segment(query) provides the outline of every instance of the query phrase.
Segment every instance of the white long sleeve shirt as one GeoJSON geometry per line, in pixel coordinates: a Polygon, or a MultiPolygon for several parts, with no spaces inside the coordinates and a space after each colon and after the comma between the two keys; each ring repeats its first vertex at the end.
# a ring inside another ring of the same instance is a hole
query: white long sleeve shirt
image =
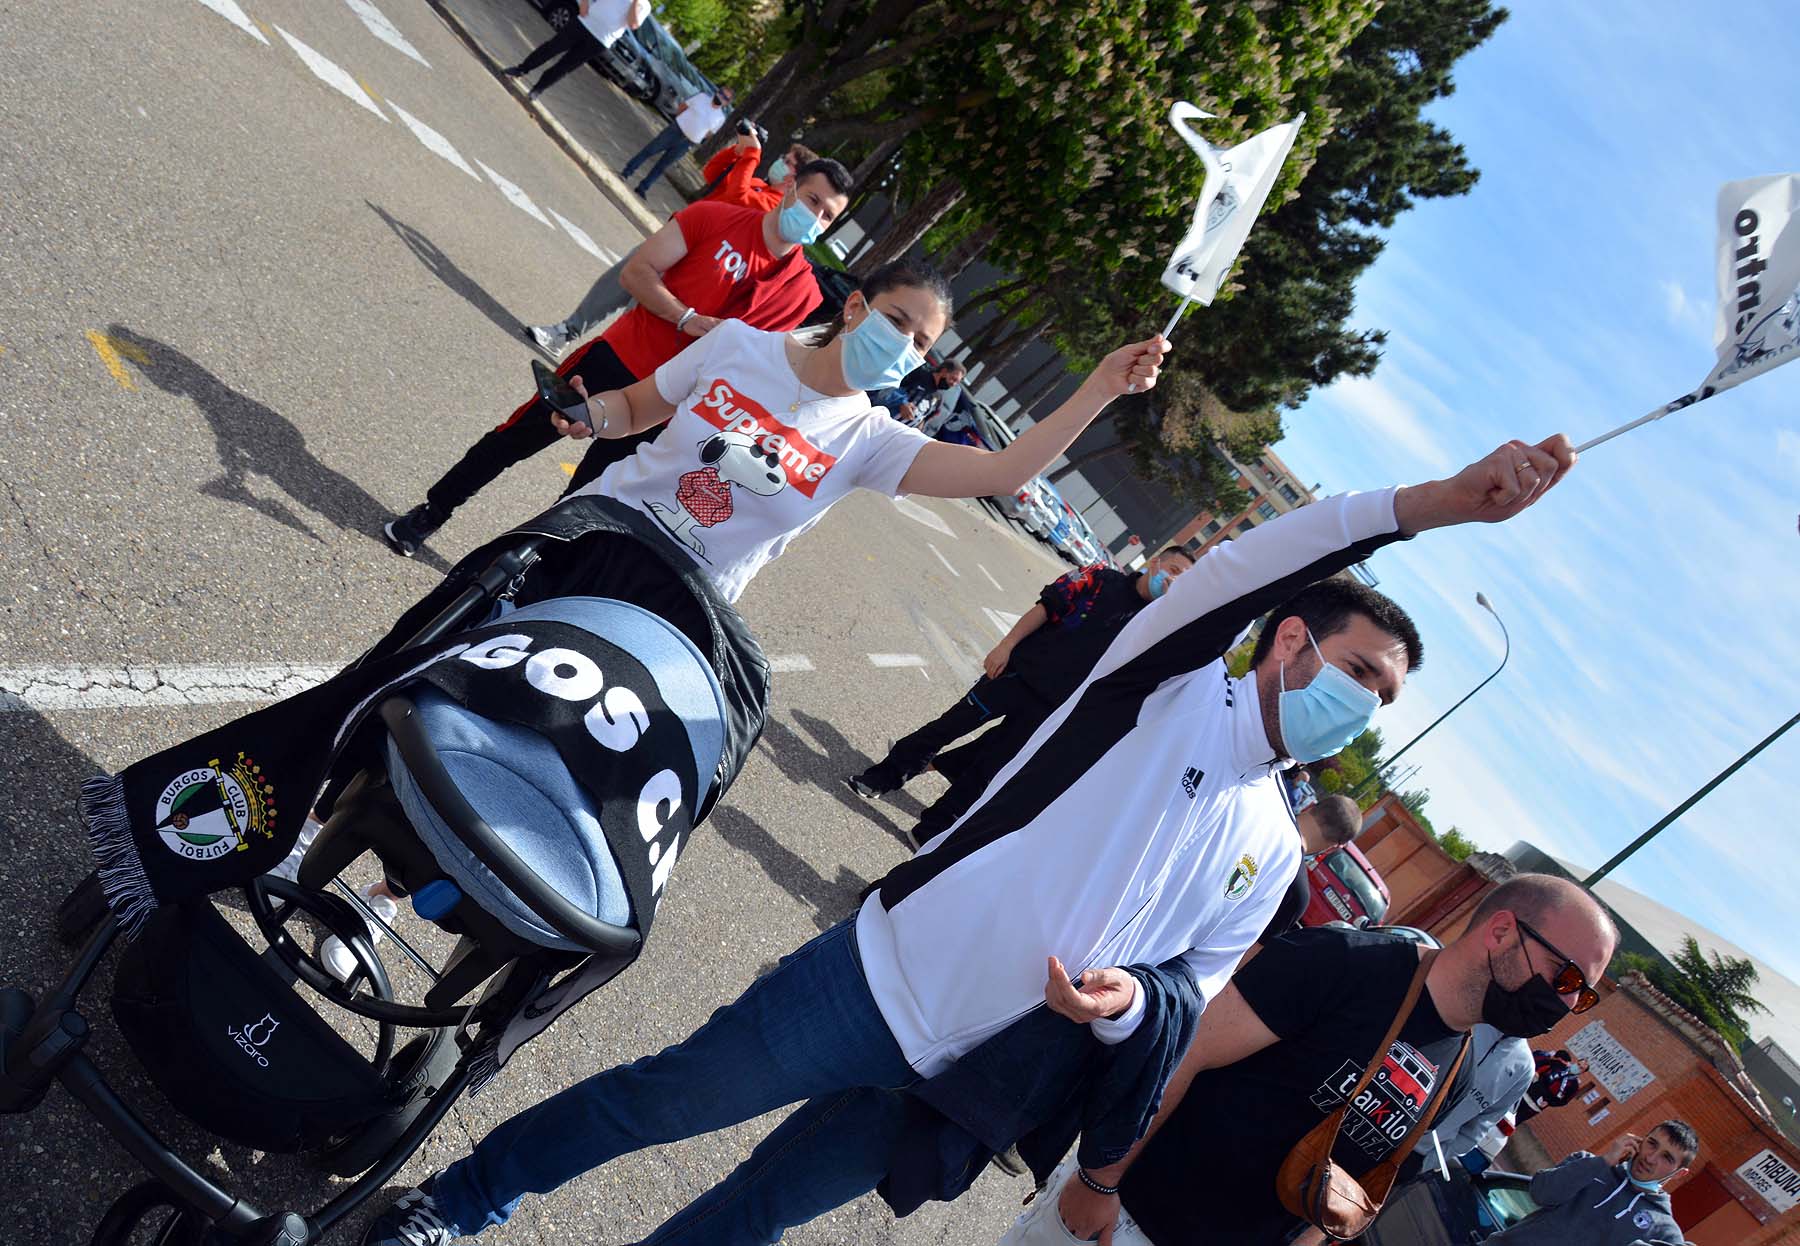
{"type": "MultiPolygon", "coordinates": [[[[931,1076],[1043,1001],[1047,956],[1058,955],[1072,974],[1089,968],[1184,959],[1204,999],[1216,994],[1271,917],[1299,864],[1299,841],[1275,771],[1282,762],[1264,730],[1254,675],[1232,680],[1221,658],[1248,621],[1398,536],[1392,490],[1324,499],[1213,549],[1123,630],[1079,689],[1049,717],[961,820],[888,875],[861,906],[855,931],[872,996],[909,1062],[922,1076],[931,1076]]],[[[1103,1041],[1119,1041],[1135,1027],[1141,1008],[1094,1028],[1103,1041]]]]}

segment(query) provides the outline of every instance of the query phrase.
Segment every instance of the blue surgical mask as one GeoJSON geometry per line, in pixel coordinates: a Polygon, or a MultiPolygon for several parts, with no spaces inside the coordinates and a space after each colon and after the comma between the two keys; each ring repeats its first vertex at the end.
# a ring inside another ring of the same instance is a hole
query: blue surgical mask
{"type": "MultiPolygon", "coordinates": [[[[1281,691],[1278,700],[1279,729],[1288,756],[1299,762],[1317,761],[1337,754],[1366,729],[1380,703],[1380,698],[1338,667],[1324,660],[1309,630],[1308,638],[1322,665],[1312,681],[1303,688],[1281,691]]],[[[1283,665],[1278,676],[1285,685],[1283,665]]]]}
{"type": "Polygon", "coordinates": [[[856,389],[870,391],[891,388],[924,363],[923,357],[910,338],[893,325],[887,316],[870,307],[862,323],[844,336],[841,366],[847,384],[856,389]]]}
{"type": "Polygon", "coordinates": [[[778,232],[785,241],[804,246],[814,242],[822,231],[822,220],[797,199],[781,209],[778,219],[778,232]]]}
{"type": "Polygon", "coordinates": [[[766,179],[770,184],[778,183],[785,179],[788,173],[785,157],[777,157],[770,165],[766,179]]]}
{"type": "Polygon", "coordinates": [[[1152,600],[1159,598],[1167,591],[1171,578],[1167,573],[1162,570],[1158,570],[1149,574],[1147,588],[1149,596],[1152,600]]]}

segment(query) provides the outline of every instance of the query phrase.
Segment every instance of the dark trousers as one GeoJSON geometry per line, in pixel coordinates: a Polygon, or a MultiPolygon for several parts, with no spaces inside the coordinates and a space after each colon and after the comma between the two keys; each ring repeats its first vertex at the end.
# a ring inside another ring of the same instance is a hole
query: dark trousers
{"type": "MultiPolygon", "coordinates": [[[[536,396],[470,447],[456,464],[428,489],[426,499],[433,519],[441,525],[455,509],[513,465],[522,462],[562,439],[549,421],[550,407],[536,396]]],[[[637,381],[607,343],[596,340],[570,357],[557,371],[564,376],[579,375],[591,394],[622,388],[637,381]]],[[[621,439],[591,439],[588,451],[564,493],[571,491],[598,477],[608,465],[626,457],[661,429],[621,439]]]]}
{"type": "Polygon", "coordinates": [[[655,156],[656,162],[650,173],[639,182],[636,188],[640,195],[646,195],[651,187],[679,158],[693,148],[693,144],[676,123],[672,122],[628,162],[620,175],[629,181],[636,169],[655,156]]]}
{"type": "MultiPolygon", "coordinates": [[[[893,743],[886,756],[863,772],[861,779],[879,791],[893,791],[921,772],[943,748],[994,720],[1018,713],[1029,715],[1044,704],[1043,699],[1016,675],[1004,674],[996,681],[983,676],[966,695],[938,717],[893,743]]],[[[1048,710],[1046,706],[1038,715],[1038,722],[1048,710]]]]}
{"type": "Polygon", "coordinates": [[[1034,694],[1031,701],[1018,703],[997,726],[967,744],[937,755],[933,766],[950,782],[950,787],[922,811],[912,836],[920,844],[947,829],[978,800],[996,774],[1020,751],[1055,706],[1034,694]]]}
{"type": "Polygon", "coordinates": [[[515,69],[522,75],[531,71],[560,55],[561,59],[540,77],[532,90],[541,92],[577,68],[590,62],[599,50],[599,44],[583,23],[572,17],[565,27],[532,51],[515,69]]]}

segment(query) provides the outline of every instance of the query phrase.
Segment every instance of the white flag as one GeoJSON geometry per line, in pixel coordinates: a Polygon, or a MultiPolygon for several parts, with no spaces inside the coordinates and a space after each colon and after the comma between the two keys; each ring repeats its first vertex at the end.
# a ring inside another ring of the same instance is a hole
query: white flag
{"type": "Polygon", "coordinates": [[[1189,120],[1213,116],[1186,101],[1175,103],[1170,109],[1169,122],[1202,160],[1206,175],[1191,227],[1162,275],[1163,284],[1181,296],[1209,305],[1226,278],[1291,149],[1305,115],[1265,131],[1232,148],[1220,150],[1186,124],[1189,120]]]}
{"type": "Polygon", "coordinates": [[[1714,337],[1719,360],[1702,387],[1702,397],[1729,388],[1800,356],[1800,215],[1800,175],[1790,174],[1755,178],[1726,184],[1719,193],[1718,310],[1714,337]]]}

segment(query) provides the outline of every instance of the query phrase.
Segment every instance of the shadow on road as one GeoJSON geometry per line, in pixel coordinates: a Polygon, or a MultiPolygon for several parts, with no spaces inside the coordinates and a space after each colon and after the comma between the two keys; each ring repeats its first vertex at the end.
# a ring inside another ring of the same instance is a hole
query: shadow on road
{"type": "MultiPolygon", "coordinates": [[[[355,482],[319,460],[306,446],[305,436],[276,410],[227,386],[220,378],[174,347],[117,323],[104,331],[145,378],[164,392],[193,400],[215,436],[221,474],[198,487],[203,495],[249,508],[313,540],[324,540],[294,509],[279,499],[259,498],[248,488],[252,473],[268,479],[291,500],[343,530],[376,539],[374,535],[392,512],[355,482]]],[[[449,564],[425,550],[418,560],[446,572],[449,564]]]]}
{"type": "Polygon", "coordinates": [[[429,272],[453,292],[462,298],[510,337],[522,342],[525,325],[462,269],[428,237],[412,226],[392,216],[380,207],[365,200],[365,204],[399,237],[429,272]]]}
{"type": "Polygon", "coordinates": [[[842,780],[867,768],[873,760],[856,748],[833,724],[796,710],[791,712],[795,723],[811,737],[810,741],[775,718],[768,719],[759,745],[789,780],[822,790],[857,816],[873,822],[911,853],[915,848],[905,828],[916,822],[924,807],[913,797],[903,792],[892,793],[878,801],[867,801],[853,794],[842,780]],[[903,822],[895,822],[884,809],[891,808],[902,816],[903,822]]]}
{"type": "Polygon", "coordinates": [[[850,869],[840,864],[835,878],[828,878],[742,811],[732,808],[719,808],[710,817],[710,825],[724,841],[755,858],[769,878],[810,909],[814,923],[822,932],[851,914],[868,882],[850,869]]]}

